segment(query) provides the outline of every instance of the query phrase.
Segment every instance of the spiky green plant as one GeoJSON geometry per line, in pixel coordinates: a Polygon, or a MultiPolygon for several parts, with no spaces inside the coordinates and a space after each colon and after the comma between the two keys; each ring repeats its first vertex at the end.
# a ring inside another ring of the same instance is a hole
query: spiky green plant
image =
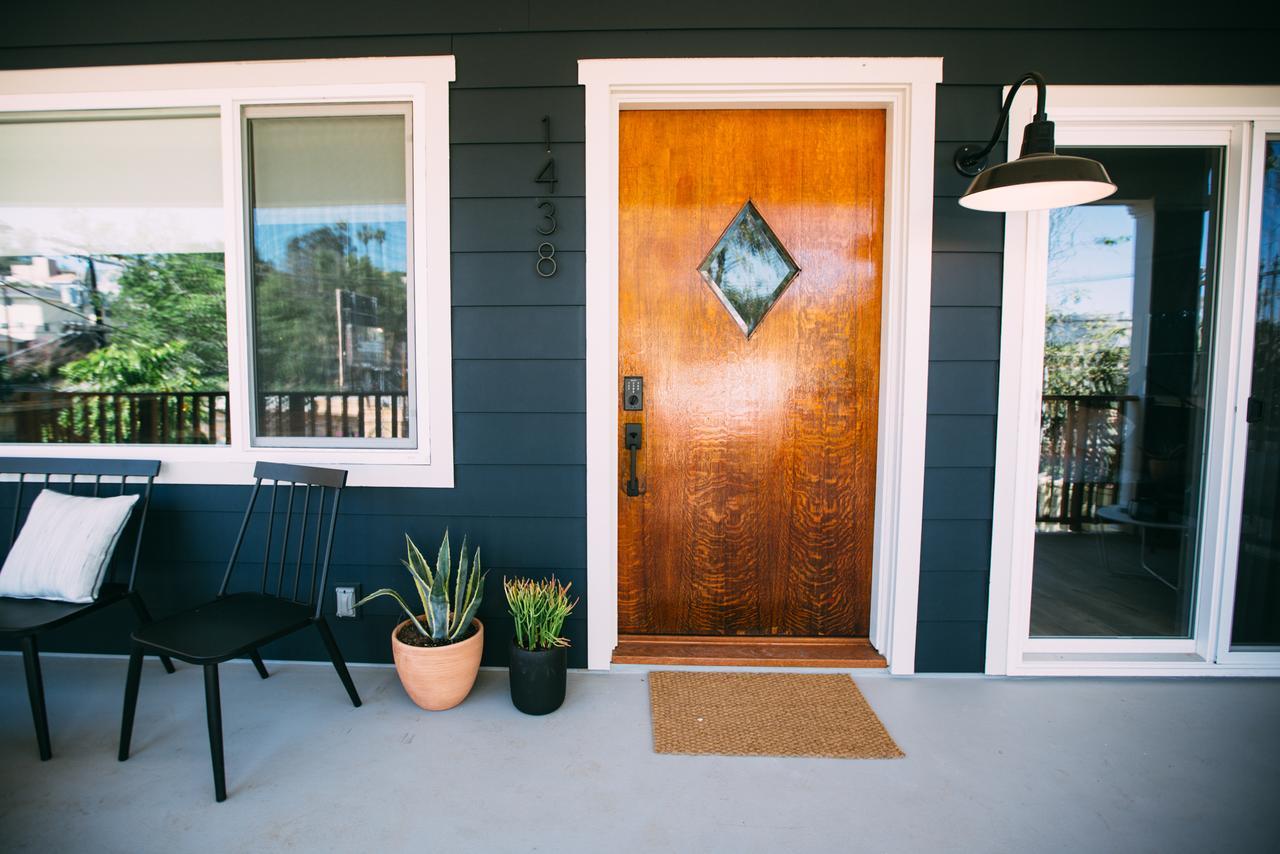
{"type": "Polygon", "coordinates": [[[470,626],[481,602],[486,573],[481,572],[480,550],[475,551],[474,562],[469,565],[466,536],[463,541],[455,577],[451,559],[448,533],[446,529],[434,571],[411,538],[406,533],[407,557],[402,562],[409,572],[422,603],[422,613],[416,614],[396,591],[390,588],[382,588],[362,598],[356,608],[380,596],[392,597],[407,614],[419,633],[440,645],[461,640],[470,626]]]}
{"type": "Polygon", "coordinates": [[[511,615],[514,621],[517,645],[528,650],[542,650],[569,645],[569,641],[560,635],[565,620],[577,604],[577,600],[569,601],[569,584],[561,584],[554,577],[538,581],[520,578],[504,580],[503,585],[511,615]]]}

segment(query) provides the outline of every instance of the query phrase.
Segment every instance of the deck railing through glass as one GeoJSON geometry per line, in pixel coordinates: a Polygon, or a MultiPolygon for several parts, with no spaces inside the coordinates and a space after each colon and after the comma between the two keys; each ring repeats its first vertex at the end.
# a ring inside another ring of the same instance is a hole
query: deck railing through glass
{"type": "MultiPolygon", "coordinates": [[[[153,444],[228,444],[231,433],[228,391],[107,393],[19,390],[0,398],[0,442],[15,443],[153,444]]],[[[318,391],[266,392],[258,396],[258,431],[263,436],[300,436],[330,438],[402,438],[408,435],[407,392],[365,391],[318,391]]]]}

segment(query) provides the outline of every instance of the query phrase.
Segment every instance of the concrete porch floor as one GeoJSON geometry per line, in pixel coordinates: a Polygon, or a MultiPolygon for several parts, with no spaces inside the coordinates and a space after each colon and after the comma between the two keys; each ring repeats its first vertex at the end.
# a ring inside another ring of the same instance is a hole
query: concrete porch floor
{"type": "Polygon", "coordinates": [[[484,671],[470,699],[447,713],[423,713],[408,701],[389,667],[352,668],[366,706],[353,710],[330,667],[295,663],[268,664],[273,676],[262,683],[248,663],[223,666],[222,686],[229,800],[213,802],[200,669],[183,665],[170,677],[150,658],[143,673],[132,759],[115,761],[125,661],[45,656],[43,662],[54,755],[46,764],[37,757],[19,656],[0,657],[0,847],[7,851],[198,852],[267,851],[469,851],[490,852],[702,851],[1275,852],[1280,826],[1280,680],[985,679],[854,674],[864,694],[908,757],[899,761],[869,761],[667,756],[651,752],[646,672],[573,673],[563,710],[544,718],[524,717],[510,705],[505,671],[484,671]]]}

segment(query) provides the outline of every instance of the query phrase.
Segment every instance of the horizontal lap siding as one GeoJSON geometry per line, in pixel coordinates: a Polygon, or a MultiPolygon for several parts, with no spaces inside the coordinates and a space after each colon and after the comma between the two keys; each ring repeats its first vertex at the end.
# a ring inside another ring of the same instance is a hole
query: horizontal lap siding
{"type": "MultiPolygon", "coordinates": [[[[487,623],[485,663],[505,663],[511,630],[500,591],[501,576],[515,572],[536,577],[555,573],[581,597],[575,613],[566,626],[572,666],[586,665],[585,491],[585,448],[585,287],[581,89],[567,86],[536,89],[510,87],[474,92],[453,91],[451,98],[451,163],[455,385],[455,458],[460,471],[482,464],[496,468],[518,465],[570,470],[576,481],[574,516],[548,519],[493,519],[476,530],[477,542],[483,542],[490,578],[480,616],[487,623]],[[550,189],[533,181],[546,159],[541,117],[553,115],[552,138],[560,182],[555,193],[557,275],[545,280],[536,274],[532,247],[545,238],[534,230],[542,221],[536,199],[550,189]]],[[[364,584],[395,583],[395,567],[369,566],[364,584]]],[[[368,617],[384,633],[396,621],[392,611],[368,617]]],[[[371,655],[381,652],[386,644],[381,637],[369,647],[371,655]]],[[[550,506],[529,495],[531,508],[550,506]]]]}
{"type": "MultiPolygon", "coordinates": [[[[545,238],[535,230],[543,223],[535,198],[466,198],[454,200],[452,207],[452,248],[454,253],[489,252],[519,252],[528,255],[530,270],[536,258],[531,251],[545,238]]],[[[556,195],[553,199],[558,227],[552,237],[557,253],[561,251],[582,252],[585,246],[585,228],[584,199],[556,195]]],[[[531,173],[527,180],[531,185],[533,177],[531,173]]]]}
{"type": "Polygon", "coordinates": [[[578,58],[720,56],[944,56],[946,84],[999,85],[1028,69],[1044,69],[1051,83],[1221,83],[1264,82],[1275,78],[1268,64],[1275,31],[1245,24],[1231,31],[1161,30],[1138,32],[1093,29],[968,31],[958,32],[941,29],[794,29],[779,33],[764,30],[519,33],[459,35],[454,38],[459,88],[504,86],[519,78],[533,85],[557,85],[576,78],[578,58]]]}
{"type": "MultiPolygon", "coordinates": [[[[956,203],[969,182],[951,166],[957,145],[987,140],[1001,97],[999,86],[943,85],[937,92],[935,136],[935,187],[928,416],[916,665],[919,671],[981,671],[984,665],[994,464],[1002,270],[1003,216],[968,211],[956,203]]],[[[1003,141],[991,157],[997,162],[1005,154],[1003,141]]]]}
{"type": "MultiPolygon", "coordinates": [[[[586,664],[585,397],[585,270],[584,179],[581,89],[572,85],[533,88],[517,85],[480,91],[453,90],[450,100],[450,163],[455,432],[456,489],[422,493],[421,509],[411,513],[412,503],[391,518],[364,517],[355,521],[361,540],[377,550],[347,574],[369,589],[388,585],[403,587],[404,570],[398,564],[404,531],[433,543],[447,524],[456,536],[466,530],[480,547],[489,578],[479,617],[487,624],[484,663],[505,665],[511,629],[500,587],[503,575],[559,576],[581,599],[566,628],[573,667],[586,664]],[[534,180],[546,159],[541,116],[552,115],[552,142],[559,182],[553,195],[534,180]],[[534,246],[548,238],[556,243],[557,274],[546,280],[534,271],[534,246]],[[558,230],[547,238],[535,230],[543,222],[537,202],[543,196],[553,199],[558,230]]],[[[383,599],[361,620],[369,625],[342,624],[368,660],[385,660],[388,652],[385,636],[397,619],[394,604],[383,599]]],[[[380,490],[394,499],[399,491],[380,490]]]]}
{"type": "MultiPolygon", "coordinates": [[[[569,85],[549,88],[508,87],[474,92],[454,91],[451,101],[452,277],[456,487],[451,490],[348,489],[344,496],[329,584],[358,582],[365,592],[384,586],[408,589],[402,565],[405,532],[432,555],[446,527],[456,549],[464,532],[480,547],[489,582],[479,616],[486,624],[485,664],[505,664],[511,630],[500,586],[504,575],[555,576],[570,583],[580,601],[566,628],[573,667],[586,664],[585,369],[582,89],[569,85]],[[553,114],[553,140],[560,181],[555,192],[558,275],[544,280],[533,269],[539,213],[535,200],[547,189],[533,180],[545,160],[541,116],[553,114]]],[[[214,595],[225,568],[224,559],[238,531],[247,491],[238,487],[158,486],[138,580],[153,612],[165,615],[214,595]]],[[[347,657],[353,661],[389,661],[388,635],[398,618],[395,604],[385,599],[367,605],[358,621],[330,620],[347,657]]],[[[126,653],[130,614],[113,609],[52,634],[44,648],[126,653]]],[[[323,659],[319,638],[303,635],[278,641],[262,651],[266,657],[323,659]]],[[[249,562],[237,566],[232,587],[253,587],[260,583],[260,567],[249,562]]],[[[254,526],[244,549],[250,555],[261,549],[264,530],[254,526]]],[[[428,52],[448,52],[446,46],[428,46],[428,52]]]]}
{"type": "Polygon", "coordinates": [[[302,41],[306,44],[338,38],[354,42],[401,33],[444,34],[553,30],[574,31],[751,29],[794,30],[798,28],[867,29],[918,28],[1003,31],[1020,29],[1057,30],[1085,27],[1148,30],[1219,30],[1267,22],[1257,5],[1244,0],[1221,0],[1212,16],[1193,4],[1170,4],[1165,0],[1080,0],[1068,5],[1032,5],[1020,0],[991,0],[980,5],[945,2],[913,3],[909,9],[893,4],[850,3],[845,0],[796,0],[781,5],[775,0],[739,0],[730,7],[716,0],[649,0],[642,4],[601,3],[596,0],[490,0],[469,3],[435,1],[407,5],[397,0],[365,0],[356,16],[345,0],[311,0],[306,4],[283,2],[264,4],[255,0],[223,0],[220,4],[176,14],[171,0],[132,0],[128,16],[96,0],[48,0],[41,4],[22,4],[6,11],[6,33],[0,33],[0,46],[117,45],[171,41],[220,42],[259,39],[302,41]]]}
{"type": "Polygon", "coordinates": [[[454,253],[452,257],[452,300],[455,307],[468,306],[583,305],[585,294],[585,256],[583,252],[569,252],[557,248],[556,257],[558,270],[554,277],[546,280],[536,275],[528,252],[492,252],[454,253]]]}
{"type": "MultiPolygon", "coordinates": [[[[433,547],[444,528],[480,543],[490,575],[482,616],[488,626],[485,663],[504,664],[509,633],[499,586],[503,574],[557,574],[585,595],[585,337],[583,92],[576,84],[578,58],[645,56],[943,56],[945,83],[938,90],[935,159],[934,266],[917,666],[921,671],[983,669],[1000,323],[1002,217],[963,210],[955,203],[967,182],[949,166],[956,146],[988,138],[1003,84],[1030,67],[1045,72],[1052,83],[1276,83],[1271,54],[1276,22],[1226,2],[1213,17],[1165,3],[1087,2],[1047,7],[1009,1],[962,7],[948,1],[902,6],[810,0],[787,4],[758,0],[735,3],[653,0],[640,5],[528,0],[464,4],[367,2],[358,16],[336,0],[266,4],[229,0],[214,8],[141,0],[127,17],[85,0],[53,0],[15,6],[0,29],[0,68],[78,65],[454,53],[458,68],[450,104],[456,489],[450,490],[349,490],[339,531],[331,580],[404,587],[399,560],[404,532],[433,547]],[[539,198],[555,203],[557,276],[542,280],[533,269],[539,198]],[[533,180],[545,160],[541,116],[549,114],[559,182],[553,198],[533,180]]],[[[156,613],[168,613],[215,592],[246,495],[242,487],[159,487],[139,580],[156,613]]],[[[354,661],[387,661],[395,606],[383,599],[357,621],[334,621],[344,651],[354,661]]],[[[49,638],[49,649],[125,651],[128,614],[107,612],[49,638]]],[[[272,645],[267,656],[314,659],[324,655],[315,638],[300,636],[272,645]]],[[[567,628],[574,666],[586,664],[585,596],[567,628]]]]}
{"type": "MultiPolygon", "coordinates": [[[[1222,84],[1276,82],[1269,51],[1276,33],[1275,15],[1213,16],[1236,26],[1209,30],[1194,28],[1137,30],[1089,28],[1099,22],[1082,16],[1077,28],[966,29],[896,27],[857,29],[644,30],[597,32],[460,32],[452,36],[395,27],[396,14],[384,15],[383,36],[302,38],[252,35],[210,41],[195,24],[186,29],[186,39],[151,41],[134,37],[123,43],[83,43],[81,23],[74,21],[42,46],[25,39],[20,28],[6,25],[0,67],[14,68],[145,63],[453,53],[459,62],[456,89],[487,88],[517,89],[574,86],[579,58],[720,56],[944,56],[946,85],[999,86],[1026,69],[1043,69],[1052,83],[1162,84],[1175,83],[1222,84]]],[[[268,5],[291,9],[299,20],[314,17],[304,5],[283,2],[268,5]]],[[[24,4],[31,10],[43,10],[56,3],[24,4]]],[[[180,18],[179,10],[170,8],[165,17],[180,18]]],[[[119,17],[132,25],[140,19],[132,15],[119,17]]],[[[485,141],[506,143],[505,137],[485,141]]]]}

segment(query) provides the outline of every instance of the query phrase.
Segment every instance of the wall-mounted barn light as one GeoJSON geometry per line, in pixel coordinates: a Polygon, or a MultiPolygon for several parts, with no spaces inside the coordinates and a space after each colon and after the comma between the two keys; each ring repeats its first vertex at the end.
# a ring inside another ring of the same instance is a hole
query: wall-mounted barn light
{"type": "Polygon", "coordinates": [[[958,203],[971,209],[1000,212],[1048,209],[1089,203],[1110,196],[1117,188],[1101,163],[1092,159],[1056,154],[1053,125],[1046,117],[1046,82],[1039,72],[1027,72],[1014,84],[1005,101],[991,139],[984,147],[966,145],[956,151],[953,162],[960,173],[975,177],[958,203]],[[1037,86],[1037,111],[1024,132],[1020,157],[987,168],[987,157],[994,148],[1007,121],[1013,100],[1021,86],[1030,80],[1037,86]]]}

